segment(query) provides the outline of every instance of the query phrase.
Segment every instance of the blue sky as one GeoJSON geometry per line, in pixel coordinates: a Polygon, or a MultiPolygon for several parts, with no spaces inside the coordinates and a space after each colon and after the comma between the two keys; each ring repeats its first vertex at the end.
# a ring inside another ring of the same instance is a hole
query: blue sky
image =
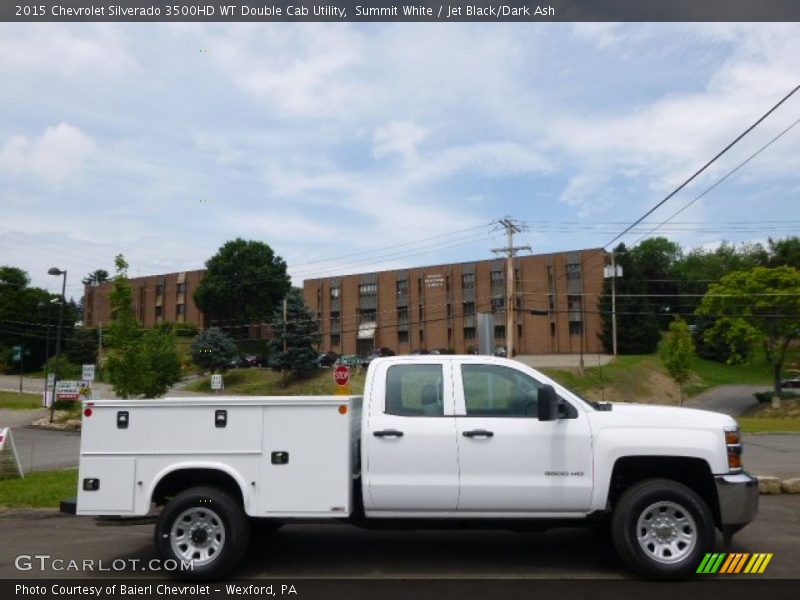
{"type": "MultiPolygon", "coordinates": [[[[519,241],[543,252],[602,246],[699,167],[800,81],[800,27],[795,24],[277,24],[0,24],[0,112],[0,263],[26,268],[35,283],[55,290],[58,282],[44,273],[53,264],[69,270],[69,294],[80,296],[79,278],[98,267],[112,271],[114,254],[124,253],[134,276],[200,268],[222,243],[237,236],[265,241],[288,262],[295,284],[308,277],[487,258],[505,238],[486,224],[507,214],[530,225],[519,241]]],[[[666,233],[687,248],[787,236],[800,230],[800,125],[681,215],[666,233]]],[[[800,93],[704,175],[648,221],[661,222],[800,117],[800,93]]],[[[625,237],[629,243],[640,239],[642,231],[625,237]]]]}

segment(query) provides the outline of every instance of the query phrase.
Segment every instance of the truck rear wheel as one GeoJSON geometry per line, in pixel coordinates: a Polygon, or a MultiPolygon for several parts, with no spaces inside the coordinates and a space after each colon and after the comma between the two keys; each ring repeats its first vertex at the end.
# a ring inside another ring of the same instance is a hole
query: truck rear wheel
{"type": "Polygon", "coordinates": [[[712,549],[714,541],[714,527],[713,518],[707,505],[693,490],[675,481],[660,479],[651,479],[633,485],[623,493],[614,509],[611,530],[613,542],[619,554],[628,566],[645,577],[657,579],[677,579],[687,577],[694,573],[704,554],[712,549]]]}
{"type": "Polygon", "coordinates": [[[172,559],[178,563],[192,565],[177,572],[182,578],[203,579],[221,577],[230,572],[237,564],[245,553],[249,539],[249,523],[242,507],[227,491],[213,487],[195,487],[184,491],[174,497],[162,511],[155,528],[155,543],[162,560],[172,559]]]}

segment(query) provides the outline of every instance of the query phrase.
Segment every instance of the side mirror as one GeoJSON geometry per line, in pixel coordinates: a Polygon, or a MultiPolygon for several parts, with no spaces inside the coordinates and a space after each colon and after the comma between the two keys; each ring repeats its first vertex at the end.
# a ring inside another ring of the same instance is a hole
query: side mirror
{"type": "Polygon", "coordinates": [[[554,388],[550,385],[545,385],[539,388],[538,395],[537,409],[538,413],[537,416],[540,421],[549,421],[558,419],[558,399],[554,388]]]}

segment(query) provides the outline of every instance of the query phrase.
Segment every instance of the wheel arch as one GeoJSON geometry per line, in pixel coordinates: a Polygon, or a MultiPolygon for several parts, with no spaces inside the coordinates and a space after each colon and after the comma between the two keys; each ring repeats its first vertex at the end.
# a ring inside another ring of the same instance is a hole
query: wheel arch
{"type": "Polygon", "coordinates": [[[162,471],[154,478],[154,482],[148,495],[149,501],[158,505],[165,504],[169,498],[189,488],[201,486],[211,486],[225,490],[247,511],[249,500],[245,483],[241,477],[236,471],[225,465],[217,463],[191,463],[189,464],[174,465],[162,471]]]}
{"type": "Polygon", "coordinates": [[[721,522],[720,518],[719,501],[710,464],[702,458],[686,456],[634,455],[619,457],[615,462],[612,469],[608,492],[607,507],[613,509],[623,492],[638,482],[649,479],[666,479],[683,484],[697,493],[706,504],[714,519],[715,526],[719,527],[721,522]]]}

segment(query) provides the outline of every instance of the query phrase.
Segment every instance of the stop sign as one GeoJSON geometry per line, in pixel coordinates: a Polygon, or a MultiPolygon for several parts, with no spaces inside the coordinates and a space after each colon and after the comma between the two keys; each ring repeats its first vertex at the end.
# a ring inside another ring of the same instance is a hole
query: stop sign
{"type": "Polygon", "coordinates": [[[333,374],[335,381],[337,385],[343,386],[347,385],[349,380],[350,370],[348,366],[344,365],[339,365],[335,367],[333,374]]]}

